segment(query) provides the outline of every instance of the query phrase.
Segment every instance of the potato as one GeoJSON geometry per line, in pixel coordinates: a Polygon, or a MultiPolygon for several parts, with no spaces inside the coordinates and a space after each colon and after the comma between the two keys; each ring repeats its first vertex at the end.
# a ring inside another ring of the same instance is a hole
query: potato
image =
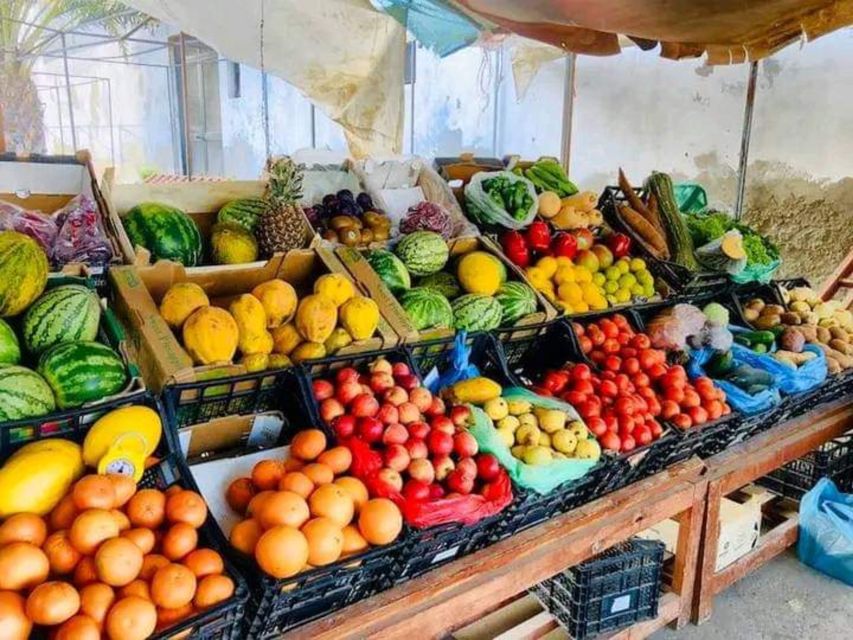
{"type": "Polygon", "coordinates": [[[846,341],[834,338],[828,342],[829,347],[844,354],[849,356],[853,356],[853,346],[849,345],[846,341]]]}
{"type": "Polygon", "coordinates": [[[811,312],[811,308],[806,301],[794,301],[788,305],[790,310],[794,312],[811,312]]]}
{"type": "Polygon", "coordinates": [[[816,328],[817,341],[822,344],[828,344],[832,338],[831,334],[828,328],[820,326],[816,328]]]}
{"type": "Polygon", "coordinates": [[[769,304],[765,305],[762,311],[762,315],[780,315],[786,312],[786,310],[783,306],[776,304],[769,304]]]}
{"type": "Polygon", "coordinates": [[[749,322],[753,322],[759,318],[760,314],[759,310],[755,308],[750,308],[745,308],[743,313],[745,320],[749,322]]]}
{"type": "Polygon", "coordinates": [[[846,330],[840,327],[830,327],[829,331],[832,338],[842,340],[849,343],[849,335],[846,330]]]}
{"type": "Polygon", "coordinates": [[[797,325],[801,324],[801,320],[800,316],[796,313],[790,312],[785,312],[780,315],[780,319],[783,324],[790,325],[797,325]]]}
{"type": "Polygon", "coordinates": [[[779,315],[773,314],[763,314],[752,323],[757,329],[764,330],[768,330],[782,323],[779,315]]]}
{"type": "Polygon", "coordinates": [[[801,325],[797,327],[797,331],[802,334],[805,338],[807,342],[813,343],[818,342],[817,327],[809,325],[801,325]]]}
{"type": "Polygon", "coordinates": [[[839,362],[834,358],[827,356],[826,361],[827,359],[827,364],[828,372],[833,375],[839,373],[843,370],[839,362]]]}
{"type": "Polygon", "coordinates": [[[748,301],[744,306],[749,309],[754,309],[760,312],[765,306],[765,302],[759,298],[755,298],[748,301]]]}

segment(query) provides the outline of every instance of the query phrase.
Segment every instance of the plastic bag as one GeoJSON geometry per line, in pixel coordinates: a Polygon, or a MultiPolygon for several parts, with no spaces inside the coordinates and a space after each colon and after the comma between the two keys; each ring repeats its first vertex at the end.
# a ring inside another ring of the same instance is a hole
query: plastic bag
{"type": "Polygon", "coordinates": [[[479,369],[469,361],[471,353],[471,346],[466,343],[467,337],[467,331],[461,330],[455,336],[453,348],[449,351],[449,364],[440,374],[436,371],[426,373],[424,385],[434,394],[458,381],[468,379],[479,375],[479,369]]]}
{"type": "MultiPolygon", "coordinates": [[[[599,460],[573,459],[555,459],[544,465],[529,465],[511,455],[510,450],[499,437],[491,420],[481,409],[471,406],[474,423],[468,430],[477,440],[480,451],[495,455],[503,468],[507,470],[510,478],[520,486],[542,494],[549,493],[560,485],[583,477],[594,467],[599,464],[599,460]]],[[[522,388],[515,387],[504,390],[502,397],[508,400],[526,400],[535,406],[543,408],[558,409],[566,412],[571,420],[582,421],[571,405],[552,398],[546,398],[522,388]]],[[[590,434],[590,439],[596,439],[590,434]]]]}
{"type": "Polygon", "coordinates": [[[816,570],[853,586],[853,495],[841,493],[829,478],[823,478],[801,499],[799,517],[799,536],[797,550],[800,561],[816,570]]]}
{"type": "Polygon", "coordinates": [[[653,348],[659,349],[683,351],[686,347],[688,337],[700,334],[706,323],[706,317],[701,310],[691,304],[677,304],[662,311],[646,324],[646,333],[649,337],[653,348]]]}
{"type": "Polygon", "coordinates": [[[823,383],[827,376],[828,372],[825,354],[819,347],[809,344],[805,344],[804,351],[815,353],[816,357],[794,369],[778,361],[768,354],[759,354],[744,346],[736,343],[731,346],[735,359],[755,367],[766,370],[774,376],[777,386],[781,392],[789,395],[800,393],[811,390],[823,383]]]}
{"type": "Polygon", "coordinates": [[[680,211],[684,213],[702,213],[707,207],[708,201],[706,192],[702,186],[698,184],[690,182],[674,184],[674,191],[677,205],[680,211]]]}
{"type": "Polygon", "coordinates": [[[740,284],[752,282],[766,283],[770,282],[773,276],[782,263],[781,257],[768,264],[758,264],[748,265],[741,271],[735,274],[730,274],[731,280],[740,284]]]}
{"type": "Polygon", "coordinates": [[[8,202],[0,201],[0,230],[13,230],[26,235],[36,240],[49,257],[50,256],[57,236],[58,228],[55,221],[49,216],[39,211],[25,209],[17,205],[8,202]]]}
{"type": "Polygon", "coordinates": [[[527,227],[536,215],[538,206],[537,194],[533,185],[530,181],[523,177],[507,171],[499,171],[497,172],[481,172],[474,175],[464,189],[465,198],[468,216],[476,222],[485,225],[496,225],[515,230],[519,230],[527,227]],[[511,183],[524,182],[532,202],[527,212],[523,217],[515,218],[505,208],[490,197],[483,187],[483,182],[490,179],[500,177],[507,178],[511,183]]]}
{"type": "MultiPolygon", "coordinates": [[[[769,388],[756,394],[751,395],[733,383],[717,378],[713,378],[716,385],[720,387],[726,394],[726,400],[731,407],[745,415],[756,415],[764,412],[778,405],[782,400],[778,389],[775,384],[769,388]]],[[[688,375],[691,379],[709,375],[704,371],[704,366],[716,352],[712,348],[690,350],[690,358],[686,366],[688,375]]],[[[753,364],[739,359],[739,354],[735,352],[734,347],[740,346],[735,344],[732,349],[735,365],[742,364],[753,364]]]]}
{"type": "Polygon", "coordinates": [[[723,250],[723,242],[735,239],[742,242],[742,234],[737,230],[729,230],[722,236],[696,249],[695,254],[697,259],[702,266],[712,271],[717,271],[724,272],[730,275],[735,275],[743,271],[747,264],[747,258],[744,256],[738,259],[730,258],[723,250]]]}
{"type": "Polygon", "coordinates": [[[59,266],[76,262],[83,263],[93,266],[105,266],[112,260],[112,249],[101,226],[100,216],[96,203],[87,196],[80,194],[74,198],[59,211],[53,215],[59,227],[52,254],[53,263],[59,266]]]}

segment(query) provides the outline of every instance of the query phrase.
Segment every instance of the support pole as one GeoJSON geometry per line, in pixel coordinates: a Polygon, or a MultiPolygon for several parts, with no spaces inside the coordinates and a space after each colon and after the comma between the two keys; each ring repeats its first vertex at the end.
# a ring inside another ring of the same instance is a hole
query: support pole
{"type": "Polygon", "coordinates": [[[192,177],[192,160],[190,134],[188,100],[187,64],[185,34],[181,32],[179,38],[179,52],[181,72],[180,74],[181,90],[181,98],[183,114],[182,123],[182,134],[184,142],[184,157],[186,173],[190,177],[192,177]]]}
{"type": "Polygon", "coordinates": [[[758,62],[751,62],[749,72],[740,151],[735,209],[735,218],[739,220],[742,216],[745,203],[745,194],[748,160],[748,155],[753,117],[758,68],[758,62]]]}
{"type": "Polygon", "coordinates": [[[69,121],[71,133],[72,147],[72,152],[77,152],[77,140],[71,89],[70,76],[66,46],[66,38],[65,33],[61,33],[61,39],[63,54],[64,73],[66,85],[66,90],[69,112],[69,121]]]}
{"type": "Polygon", "coordinates": [[[571,152],[571,145],[572,133],[576,62],[576,57],[574,53],[569,53],[566,60],[566,69],[564,81],[563,111],[562,122],[561,153],[560,158],[568,176],[569,175],[571,152]]]}

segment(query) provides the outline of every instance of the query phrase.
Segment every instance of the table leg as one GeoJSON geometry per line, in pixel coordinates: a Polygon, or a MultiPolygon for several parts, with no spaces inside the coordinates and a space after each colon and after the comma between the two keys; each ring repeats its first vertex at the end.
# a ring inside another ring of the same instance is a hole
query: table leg
{"type": "Polygon", "coordinates": [[[714,593],[714,579],[719,533],[719,520],[721,501],[723,496],[721,483],[717,481],[712,481],[708,483],[706,515],[704,521],[704,531],[698,580],[698,589],[694,603],[692,621],[698,625],[709,619],[712,613],[714,593]]]}

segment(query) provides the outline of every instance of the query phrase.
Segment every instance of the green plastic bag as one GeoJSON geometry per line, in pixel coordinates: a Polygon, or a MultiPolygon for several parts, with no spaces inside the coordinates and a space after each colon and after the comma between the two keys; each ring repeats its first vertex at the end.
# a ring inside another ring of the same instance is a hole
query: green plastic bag
{"type": "MultiPolygon", "coordinates": [[[[506,470],[511,479],[521,487],[543,494],[549,493],[563,483],[576,480],[582,477],[598,464],[599,460],[579,459],[556,459],[545,465],[532,466],[516,459],[498,435],[492,421],[480,408],[471,406],[474,423],[468,429],[478,442],[480,452],[490,453],[496,456],[499,462],[506,470]]],[[[558,400],[541,396],[519,387],[505,388],[502,395],[507,400],[525,400],[538,407],[566,411],[570,420],[582,421],[572,406],[558,400]]],[[[596,439],[590,434],[590,439],[596,439]]]]}
{"type": "Polygon", "coordinates": [[[707,195],[703,187],[697,183],[677,183],[674,188],[676,203],[680,211],[684,213],[698,213],[702,212],[706,209],[708,204],[707,195]]]}

